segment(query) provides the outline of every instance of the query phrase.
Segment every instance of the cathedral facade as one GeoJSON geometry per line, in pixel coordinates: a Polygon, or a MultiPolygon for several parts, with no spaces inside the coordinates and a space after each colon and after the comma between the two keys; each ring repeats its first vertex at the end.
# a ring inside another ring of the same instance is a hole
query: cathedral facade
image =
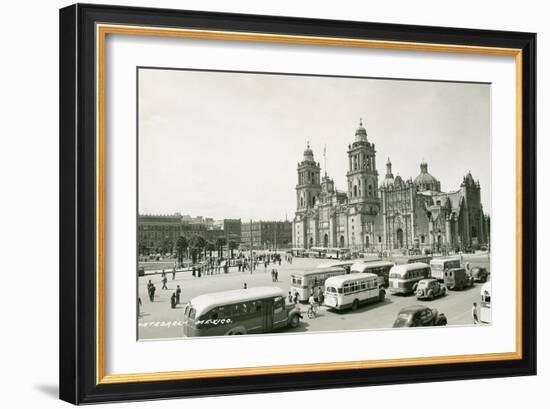
{"type": "Polygon", "coordinates": [[[297,207],[293,223],[292,235],[293,247],[301,249],[320,248],[337,248],[348,249],[353,252],[368,252],[413,249],[436,252],[454,250],[475,249],[489,244],[490,232],[490,218],[484,213],[480,198],[481,187],[468,171],[458,189],[451,192],[441,192],[440,182],[428,172],[428,163],[420,163],[420,174],[414,179],[405,180],[398,176],[394,177],[390,160],[386,164],[386,175],[380,183],[377,169],[375,145],[368,141],[366,131],[361,122],[355,133],[355,141],[348,146],[347,191],[337,191],[333,180],[325,173],[321,177],[321,168],[308,144],[302,160],[297,166],[298,180],[296,187],[296,199],[297,207]]]}

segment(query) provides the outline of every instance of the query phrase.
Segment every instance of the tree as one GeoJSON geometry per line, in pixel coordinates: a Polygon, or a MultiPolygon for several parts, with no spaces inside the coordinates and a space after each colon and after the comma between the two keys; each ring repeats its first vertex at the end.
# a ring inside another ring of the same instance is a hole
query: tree
{"type": "Polygon", "coordinates": [[[182,264],[185,256],[185,253],[189,244],[187,240],[184,236],[179,236],[176,242],[176,252],[178,263],[178,264],[182,264]]]}
{"type": "Polygon", "coordinates": [[[237,249],[238,249],[239,245],[236,241],[232,240],[230,242],[229,240],[228,246],[231,252],[231,259],[235,258],[234,257],[233,251],[237,249]]]}
{"type": "Polygon", "coordinates": [[[147,247],[145,242],[144,241],[140,239],[139,242],[138,247],[138,251],[140,255],[146,255],[147,251],[147,247]]]}
{"type": "Polygon", "coordinates": [[[190,245],[192,256],[192,261],[194,265],[196,263],[199,256],[202,252],[206,245],[206,240],[201,236],[194,236],[191,240],[190,245]]]}
{"type": "Polygon", "coordinates": [[[171,253],[173,248],[173,243],[167,236],[163,241],[162,246],[162,250],[161,252],[163,255],[167,253],[171,253]]]}
{"type": "Polygon", "coordinates": [[[223,246],[227,245],[226,244],[226,239],[222,237],[221,237],[216,240],[216,245],[218,249],[218,256],[220,259],[223,255],[223,246]]]}
{"type": "Polygon", "coordinates": [[[209,253],[210,258],[212,258],[212,250],[213,252],[216,248],[215,244],[210,241],[209,240],[206,244],[205,248],[209,253]]]}

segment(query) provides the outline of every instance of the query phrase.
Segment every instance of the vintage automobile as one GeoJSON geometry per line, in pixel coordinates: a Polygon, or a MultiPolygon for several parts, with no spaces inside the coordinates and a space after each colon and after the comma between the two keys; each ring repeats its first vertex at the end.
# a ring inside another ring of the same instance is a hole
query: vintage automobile
{"type": "Polygon", "coordinates": [[[487,281],[489,274],[489,273],[486,268],[482,267],[473,267],[470,271],[470,273],[472,277],[475,282],[483,282],[483,283],[487,281]]]}
{"type": "Polygon", "coordinates": [[[434,278],[427,278],[419,281],[417,286],[416,295],[417,299],[427,299],[432,300],[436,297],[438,297],[446,294],[447,290],[444,284],[434,278]]]}
{"type": "Polygon", "coordinates": [[[145,271],[143,267],[140,267],[138,270],[138,276],[143,276],[145,275],[145,271]]]}
{"type": "Polygon", "coordinates": [[[437,309],[430,308],[422,305],[415,305],[401,309],[393,325],[393,328],[410,327],[435,326],[443,326],[447,325],[447,318],[443,313],[439,313],[437,309]]]}

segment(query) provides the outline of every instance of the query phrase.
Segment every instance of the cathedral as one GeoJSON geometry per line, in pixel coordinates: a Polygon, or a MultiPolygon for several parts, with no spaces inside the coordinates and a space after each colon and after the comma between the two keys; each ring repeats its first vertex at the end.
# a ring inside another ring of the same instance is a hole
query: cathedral
{"type": "Polygon", "coordinates": [[[349,249],[352,253],[401,250],[410,250],[440,252],[474,249],[488,245],[490,234],[490,217],[484,213],[480,198],[480,185],[469,172],[464,176],[459,189],[449,192],[441,192],[440,182],[428,172],[428,163],[420,163],[420,174],[414,179],[404,180],[398,175],[394,178],[390,158],[386,164],[386,174],[380,184],[377,170],[375,145],[368,141],[366,131],[361,122],[355,133],[355,140],[348,147],[347,191],[337,191],[333,180],[325,173],[321,177],[321,168],[308,144],[297,170],[296,201],[297,205],[292,232],[293,247],[300,249],[323,248],[336,248],[349,249]]]}

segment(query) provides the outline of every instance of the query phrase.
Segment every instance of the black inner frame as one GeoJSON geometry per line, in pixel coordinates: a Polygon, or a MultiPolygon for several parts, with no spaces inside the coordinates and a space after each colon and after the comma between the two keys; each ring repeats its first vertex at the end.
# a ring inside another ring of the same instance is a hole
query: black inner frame
{"type": "Polygon", "coordinates": [[[536,81],[536,34],[529,33],[433,27],[282,17],[79,4],[60,9],[60,362],[60,398],[74,404],[99,402],[316,389],[526,375],[536,375],[536,81]],[[95,27],[96,23],[104,23],[298,35],[496,47],[522,49],[522,81],[523,136],[522,153],[523,212],[522,217],[522,320],[522,359],[518,360],[331,371],[321,372],[229,377],[183,380],[110,384],[96,384],[96,200],[95,179],[96,170],[95,81],[95,27]]]}

